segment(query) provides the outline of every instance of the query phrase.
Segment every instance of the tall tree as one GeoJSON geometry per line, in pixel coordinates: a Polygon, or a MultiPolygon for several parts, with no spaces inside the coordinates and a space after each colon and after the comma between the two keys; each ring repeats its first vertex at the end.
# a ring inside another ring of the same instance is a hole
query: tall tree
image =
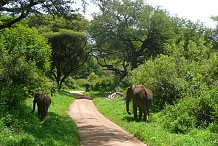
{"type": "Polygon", "coordinates": [[[49,42],[51,43],[52,49],[52,62],[51,71],[58,85],[59,90],[61,88],[62,84],[69,75],[74,71],[79,69],[85,62],[88,56],[87,47],[87,40],[85,34],[80,32],[76,32],[68,30],[60,30],[62,31],[51,33],[48,37],[49,42]]]}
{"type": "Polygon", "coordinates": [[[106,69],[114,71],[118,75],[122,78],[127,75],[129,69],[133,69],[138,67],[138,65],[144,62],[144,60],[152,56],[154,57],[158,54],[163,52],[163,45],[166,40],[171,37],[175,34],[173,30],[175,26],[172,22],[167,12],[158,8],[154,8],[151,6],[147,5],[141,0],[132,1],[130,0],[110,0],[106,1],[100,1],[96,4],[100,7],[101,12],[95,15],[93,21],[91,21],[91,26],[90,33],[95,43],[95,54],[97,57],[100,64],[106,69]]]}
{"type": "MultiPolygon", "coordinates": [[[[74,7],[76,2],[75,0],[1,0],[0,3],[0,13],[3,14],[8,14],[12,16],[14,16],[7,20],[2,24],[0,24],[0,29],[7,28],[5,27],[10,27],[14,24],[27,17],[30,15],[37,14],[46,14],[44,13],[51,14],[57,14],[66,16],[69,14],[71,14],[78,10],[79,9],[74,7]]],[[[81,0],[85,11],[85,7],[86,3],[85,0],[81,0]]]]}
{"type": "Polygon", "coordinates": [[[40,17],[34,16],[30,17],[24,21],[22,22],[26,24],[27,24],[31,27],[36,27],[41,34],[47,37],[52,49],[52,55],[51,59],[52,61],[51,72],[59,87],[60,89],[62,84],[65,80],[72,72],[74,73],[83,66],[88,56],[89,49],[87,46],[87,40],[85,32],[88,28],[88,20],[84,19],[84,17],[80,14],[76,14],[77,19],[67,19],[61,16],[53,15],[47,15],[45,14],[40,17]]]}

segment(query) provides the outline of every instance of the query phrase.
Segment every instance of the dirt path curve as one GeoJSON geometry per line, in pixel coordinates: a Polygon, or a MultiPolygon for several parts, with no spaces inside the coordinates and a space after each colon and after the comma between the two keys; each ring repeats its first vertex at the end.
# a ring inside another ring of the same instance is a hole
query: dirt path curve
{"type": "Polygon", "coordinates": [[[92,101],[92,98],[86,96],[81,93],[73,93],[76,97],[77,98],[70,106],[68,113],[70,116],[76,123],[78,127],[81,138],[81,146],[146,146],[146,145],[122,129],[117,125],[112,122],[106,118],[101,114],[98,111],[95,107],[92,101]]]}

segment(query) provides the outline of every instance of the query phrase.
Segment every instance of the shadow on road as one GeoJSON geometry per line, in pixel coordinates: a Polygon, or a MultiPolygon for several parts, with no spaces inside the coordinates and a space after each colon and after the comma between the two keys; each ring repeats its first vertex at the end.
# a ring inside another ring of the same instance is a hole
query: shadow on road
{"type": "Polygon", "coordinates": [[[84,99],[93,100],[93,97],[88,96],[83,94],[84,93],[78,92],[72,92],[71,94],[75,95],[75,98],[78,99],[84,99]]]}
{"type": "MultiPolygon", "coordinates": [[[[85,126],[81,126],[80,129],[81,134],[84,136],[82,140],[83,141],[82,145],[87,146],[92,146],[97,144],[98,145],[106,146],[110,144],[125,146],[126,144],[124,143],[131,141],[137,145],[137,142],[133,142],[136,140],[134,138],[128,135],[123,133],[119,130],[118,129],[114,129],[108,128],[109,127],[103,125],[99,126],[89,125],[84,125],[85,126]]],[[[83,125],[83,123],[84,122],[80,122],[77,124],[83,125]]]]}

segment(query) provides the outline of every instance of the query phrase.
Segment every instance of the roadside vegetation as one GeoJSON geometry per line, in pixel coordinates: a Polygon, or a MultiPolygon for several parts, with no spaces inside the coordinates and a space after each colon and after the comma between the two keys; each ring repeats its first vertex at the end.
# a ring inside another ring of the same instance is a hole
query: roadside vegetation
{"type": "Polygon", "coordinates": [[[79,146],[80,142],[80,138],[78,132],[77,126],[75,124],[66,112],[70,105],[74,99],[74,97],[68,93],[63,91],[52,97],[52,103],[48,111],[48,115],[44,121],[40,122],[37,116],[37,112],[31,114],[32,108],[32,103],[33,99],[29,98],[22,103],[11,109],[9,113],[0,120],[0,131],[1,129],[0,138],[0,145],[3,146],[14,146],[12,145],[21,146],[27,145],[30,146],[38,146],[47,145],[58,146],[62,145],[69,146],[76,145],[74,146],[79,146]]]}
{"type": "Polygon", "coordinates": [[[188,145],[197,146],[201,145],[202,146],[216,146],[218,143],[218,138],[217,130],[214,124],[210,124],[207,128],[203,128],[199,127],[189,129],[188,132],[182,133],[184,132],[178,132],[172,131],[172,127],[176,126],[183,129],[192,127],[191,125],[187,125],[191,120],[194,117],[189,117],[188,115],[184,116],[185,112],[184,113],[179,113],[183,109],[179,110],[179,109],[175,110],[176,107],[173,108],[175,113],[174,114],[178,114],[176,118],[180,117],[179,114],[183,116],[182,118],[183,122],[176,120],[172,121],[173,116],[172,110],[168,108],[162,111],[154,113],[155,112],[151,112],[149,116],[149,122],[147,123],[140,121],[134,121],[133,115],[128,115],[125,108],[125,100],[122,98],[120,98],[109,100],[105,97],[98,97],[94,98],[94,102],[100,112],[105,116],[123,128],[131,133],[139,139],[150,146],[183,146],[188,145]],[[186,119],[191,119],[189,121],[186,119]],[[167,127],[170,125],[171,127],[167,127]]]}

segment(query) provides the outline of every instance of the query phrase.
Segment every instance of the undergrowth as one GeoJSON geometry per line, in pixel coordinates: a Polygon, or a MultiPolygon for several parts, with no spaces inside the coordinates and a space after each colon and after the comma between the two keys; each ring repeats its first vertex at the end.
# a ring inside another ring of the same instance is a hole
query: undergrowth
{"type": "Polygon", "coordinates": [[[52,97],[52,103],[49,108],[48,115],[44,121],[41,123],[37,116],[37,111],[33,114],[31,113],[32,107],[32,98],[26,99],[25,103],[21,104],[10,111],[6,115],[0,119],[0,145],[3,146],[15,146],[13,145],[20,146],[41,146],[45,145],[54,146],[58,146],[62,145],[66,146],[70,145],[79,146],[80,140],[77,128],[75,124],[66,113],[67,109],[74,99],[72,95],[62,92],[52,97]]]}
{"type": "MultiPolygon", "coordinates": [[[[101,113],[111,120],[116,123],[123,128],[133,134],[139,139],[150,146],[185,146],[189,145],[194,146],[213,146],[218,145],[218,135],[215,131],[210,129],[214,129],[214,125],[212,125],[207,128],[193,128],[188,131],[189,132],[183,133],[178,133],[172,132],[172,130],[165,126],[164,123],[166,123],[168,119],[162,114],[166,114],[166,111],[162,111],[157,113],[150,113],[149,118],[149,122],[147,123],[140,121],[134,121],[133,115],[129,115],[126,113],[125,106],[125,102],[122,98],[110,100],[103,98],[97,97],[99,98],[94,98],[94,103],[101,113]]],[[[169,124],[167,125],[173,125],[173,123],[169,124]]],[[[170,115],[169,112],[168,115],[170,115]]]]}

